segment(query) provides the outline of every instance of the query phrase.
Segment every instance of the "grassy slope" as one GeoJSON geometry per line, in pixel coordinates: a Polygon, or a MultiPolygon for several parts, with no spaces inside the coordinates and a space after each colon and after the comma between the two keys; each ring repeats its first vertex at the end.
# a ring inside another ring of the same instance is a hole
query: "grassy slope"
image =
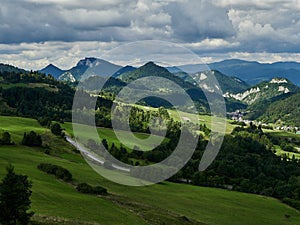
{"type": "MultiPolygon", "coordinates": [[[[226,224],[230,225],[239,224],[271,224],[275,225],[294,224],[300,224],[300,213],[274,199],[260,196],[210,188],[198,187],[181,184],[166,183],[144,187],[128,187],[116,184],[104,179],[92,170],[80,156],[71,152],[65,153],[63,157],[45,155],[40,150],[21,146],[1,146],[0,151],[0,175],[3,176],[5,166],[9,161],[15,165],[17,172],[27,174],[33,182],[33,193],[32,202],[33,210],[38,214],[63,217],[74,220],[87,221],[93,221],[104,224],[143,224],[144,222],[136,213],[144,215],[153,219],[159,214],[167,217],[169,212],[175,213],[174,217],[182,215],[195,220],[209,224],[226,224]],[[72,186],[43,173],[35,168],[40,162],[48,162],[60,165],[70,170],[76,182],[85,182],[106,187],[116,200],[116,202],[109,199],[80,194],[72,186]],[[285,215],[291,215],[288,220],[285,215]]],[[[15,143],[25,130],[35,130],[41,132],[46,132],[34,120],[6,117],[0,117],[1,128],[12,132],[15,143]],[[22,125],[30,127],[25,129],[22,125]]],[[[169,221],[173,216],[169,216],[165,221],[169,221]]],[[[182,222],[176,219],[178,225],[182,222]]],[[[60,148],[60,144],[57,144],[56,148],[60,148]]],[[[170,224],[175,224],[173,220],[170,224]]]]}
{"type": "Polygon", "coordinates": [[[69,219],[77,221],[84,221],[97,222],[107,224],[112,222],[113,220],[115,224],[144,224],[142,220],[128,211],[121,208],[106,200],[88,195],[84,195],[77,192],[72,185],[63,182],[43,173],[36,168],[38,164],[42,162],[53,163],[68,168],[72,168],[72,172],[75,170],[80,170],[81,163],[72,162],[62,159],[52,157],[25,147],[0,147],[1,155],[0,161],[1,167],[1,175],[3,175],[5,171],[3,166],[10,162],[16,167],[17,172],[28,175],[33,182],[32,210],[36,212],[37,215],[42,214],[42,215],[63,217],[69,219]]]}
{"type": "Polygon", "coordinates": [[[276,145],[275,146],[276,154],[279,156],[281,156],[285,154],[287,155],[287,157],[292,159],[293,157],[294,155],[296,159],[300,159],[300,153],[289,152],[282,150],[280,146],[276,145]]]}
{"type": "MultiPolygon", "coordinates": [[[[182,112],[180,111],[183,117],[189,118],[190,120],[191,121],[195,123],[199,121],[201,123],[199,124],[204,124],[209,128],[211,129],[212,126],[211,121],[211,116],[207,115],[198,115],[186,112],[182,112]]],[[[171,117],[174,118],[175,121],[180,121],[180,117],[176,110],[171,110],[169,109],[168,111],[171,117]]],[[[226,121],[226,132],[227,134],[231,133],[234,128],[236,126],[229,123],[231,121],[227,120],[226,121]]],[[[135,105],[135,107],[138,107],[143,109],[146,111],[157,111],[158,109],[156,108],[143,106],[139,105],[135,105]]]]}

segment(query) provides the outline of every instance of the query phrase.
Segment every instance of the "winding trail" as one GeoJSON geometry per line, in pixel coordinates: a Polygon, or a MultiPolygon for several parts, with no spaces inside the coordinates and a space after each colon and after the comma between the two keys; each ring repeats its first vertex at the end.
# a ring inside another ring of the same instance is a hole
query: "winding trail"
{"type": "MultiPolygon", "coordinates": [[[[102,165],[103,165],[105,161],[96,157],[89,152],[84,146],[82,146],[79,144],[69,136],[66,135],[65,137],[66,141],[70,143],[72,145],[78,150],[85,156],[102,165]]],[[[120,171],[129,173],[131,169],[127,168],[114,164],[112,164],[112,167],[115,169],[120,170],[120,171]]]]}

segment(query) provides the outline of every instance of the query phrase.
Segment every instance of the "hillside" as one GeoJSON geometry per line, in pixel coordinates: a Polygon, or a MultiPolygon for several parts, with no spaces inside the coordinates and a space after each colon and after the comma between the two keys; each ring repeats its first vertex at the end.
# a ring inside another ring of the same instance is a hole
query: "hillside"
{"type": "Polygon", "coordinates": [[[11,65],[0,63],[0,73],[7,72],[22,73],[26,73],[27,71],[23,69],[21,69],[17,67],[11,65]]]}
{"type": "Polygon", "coordinates": [[[188,84],[181,79],[175,76],[166,69],[163,67],[159,66],[152,62],[149,62],[144,65],[130,72],[125,73],[120,75],[118,78],[128,83],[137,79],[150,76],[155,76],[169,79],[175,82],[180,85],[180,84],[185,86],[183,87],[193,87],[193,85],[192,84],[188,84]]]}
{"type": "Polygon", "coordinates": [[[111,77],[108,79],[103,77],[97,76],[91,76],[83,81],[81,84],[81,85],[84,89],[88,91],[92,91],[99,92],[100,86],[102,90],[102,91],[106,91],[110,93],[116,93],[120,91],[125,85],[126,87],[126,83],[117,78],[111,77]]]}
{"type": "Polygon", "coordinates": [[[281,101],[287,98],[292,95],[294,94],[292,93],[288,93],[280,95],[271,98],[262,100],[263,101],[258,101],[250,105],[248,105],[247,109],[248,113],[246,116],[246,118],[252,120],[256,120],[262,116],[266,111],[270,105],[274,104],[278,101],[281,101]]]}
{"type": "Polygon", "coordinates": [[[278,100],[268,106],[264,113],[261,115],[260,119],[264,121],[274,123],[282,121],[285,124],[293,126],[300,127],[300,93],[299,93],[286,97],[288,98],[278,100]]]}
{"type": "Polygon", "coordinates": [[[51,118],[55,120],[71,119],[71,110],[73,98],[75,92],[73,88],[64,83],[60,82],[49,76],[36,72],[26,72],[25,74],[15,73],[8,73],[4,72],[0,74],[0,103],[3,107],[0,108],[0,114],[9,115],[19,115],[32,117],[36,118],[40,117],[51,118]]]}
{"type": "MultiPolygon", "coordinates": [[[[18,173],[27,174],[33,183],[32,208],[35,212],[34,220],[44,224],[140,224],[194,224],[239,225],[266,224],[279,225],[300,223],[300,213],[272,198],[212,188],[199,187],[183,184],[176,184],[168,182],[146,187],[128,187],[112,183],[96,174],[86,163],[79,154],[74,152],[72,147],[61,140],[49,134],[49,130],[41,127],[34,120],[10,117],[0,117],[0,122],[6,131],[11,132],[13,141],[18,145],[14,146],[0,146],[0,165],[5,165],[9,162],[14,165],[18,173]],[[72,173],[75,183],[84,182],[94,185],[100,185],[108,189],[109,196],[98,197],[79,193],[72,185],[57,179],[38,170],[36,166],[42,162],[52,163],[66,168],[72,173]],[[18,144],[23,133],[23,131],[34,130],[41,134],[49,139],[50,147],[50,154],[45,154],[43,148],[37,148],[25,147],[18,144]],[[52,151],[60,148],[59,152],[52,151]],[[232,212],[234,209],[234,217],[232,212]]],[[[0,177],[4,175],[4,168],[0,169],[0,177]]]]}
{"type": "Polygon", "coordinates": [[[233,94],[228,92],[223,95],[228,98],[232,98],[243,102],[250,105],[254,103],[274,98],[274,97],[289,93],[295,93],[299,92],[300,88],[296,86],[290,81],[284,78],[274,78],[268,82],[265,81],[261,83],[250,88],[244,92],[233,94]]]}

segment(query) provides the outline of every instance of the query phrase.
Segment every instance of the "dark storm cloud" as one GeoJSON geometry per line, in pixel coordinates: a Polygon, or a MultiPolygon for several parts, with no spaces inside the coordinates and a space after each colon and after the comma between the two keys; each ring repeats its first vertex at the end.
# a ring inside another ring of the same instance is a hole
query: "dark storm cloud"
{"type": "Polygon", "coordinates": [[[166,11],[169,12],[172,17],[172,25],[175,35],[180,39],[191,42],[202,40],[206,38],[226,38],[231,37],[236,33],[228,17],[226,10],[223,8],[217,7],[213,5],[208,1],[198,0],[188,1],[188,5],[186,2],[174,2],[166,7],[166,11]]]}
{"type": "Polygon", "coordinates": [[[214,6],[207,1],[197,0],[185,2],[153,1],[142,0],[136,1],[60,1],[52,0],[38,1],[32,0],[25,1],[11,0],[13,1],[4,0],[1,5],[0,38],[1,43],[39,42],[46,41],[89,41],[93,40],[104,41],[109,41],[113,40],[122,41],[159,38],[160,39],[170,39],[182,41],[197,41],[207,38],[224,38],[234,35],[234,31],[225,10],[219,7],[214,6]]]}
{"type": "Polygon", "coordinates": [[[61,5],[57,5],[51,2],[40,4],[34,2],[18,1],[14,0],[10,1],[5,0],[1,3],[0,14],[0,43],[40,42],[47,41],[75,41],[82,40],[86,41],[95,40],[110,41],[112,38],[109,32],[118,34],[115,30],[119,27],[126,27],[130,26],[130,20],[124,15],[112,10],[100,11],[92,9],[88,10],[84,8],[75,8],[67,9],[61,5]],[[111,28],[107,30],[106,28],[111,28]]]}
{"type": "Polygon", "coordinates": [[[62,21],[56,16],[57,10],[53,7],[41,6],[34,3],[29,3],[22,1],[10,1],[4,0],[1,4],[1,10],[0,33],[0,43],[9,43],[32,42],[38,42],[48,40],[62,39],[66,40],[72,36],[68,31],[64,29],[64,33],[59,27],[62,21]]]}

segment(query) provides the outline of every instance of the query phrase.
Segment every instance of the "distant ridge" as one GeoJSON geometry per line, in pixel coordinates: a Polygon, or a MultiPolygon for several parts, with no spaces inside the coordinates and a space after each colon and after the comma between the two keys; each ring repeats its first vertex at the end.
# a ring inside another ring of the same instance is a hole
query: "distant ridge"
{"type": "Polygon", "coordinates": [[[49,74],[53,76],[53,77],[56,78],[56,79],[66,71],[62,70],[56,66],[52,64],[50,64],[44,68],[38,71],[47,75],[49,74]]]}
{"type": "MultiPolygon", "coordinates": [[[[191,64],[176,66],[181,70],[188,73],[195,73],[207,70],[208,68],[212,70],[217,70],[226,75],[236,77],[243,80],[251,85],[255,85],[261,82],[270,80],[275,77],[280,77],[285,78],[291,81],[298,86],[300,86],[300,63],[296,62],[285,62],[265,63],[261,63],[254,61],[248,61],[237,59],[230,59],[208,64],[191,64]]],[[[171,70],[174,69],[170,67],[171,70]]]]}
{"type": "Polygon", "coordinates": [[[245,81],[250,84],[257,84],[263,81],[267,81],[273,79],[271,78],[280,77],[285,78],[289,80],[298,86],[300,86],[300,63],[294,62],[277,62],[269,64],[270,63],[262,63],[251,61],[247,61],[235,59],[230,60],[226,60],[219,62],[209,64],[210,68],[218,70],[227,75],[231,76],[235,76],[245,81]]]}

